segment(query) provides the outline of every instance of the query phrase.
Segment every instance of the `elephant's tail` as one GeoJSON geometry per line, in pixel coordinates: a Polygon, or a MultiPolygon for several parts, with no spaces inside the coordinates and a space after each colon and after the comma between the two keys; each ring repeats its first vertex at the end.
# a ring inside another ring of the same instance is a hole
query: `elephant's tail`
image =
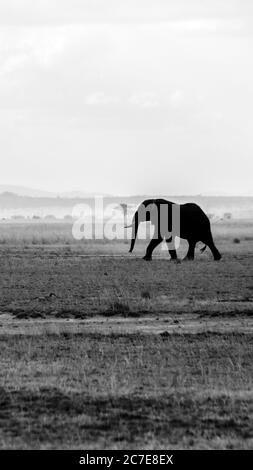
{"type": "Polygon", "coordinates": [[[133,226],[133,224],[128,225],[124,226],[124,228],[129,228],[133,226]]]}
{"type": "Polygon", "coordinates": [[[204,253],[205,249],[206,251],[207,245],[204,245],[200,250],[201,253],[204,253]]]}

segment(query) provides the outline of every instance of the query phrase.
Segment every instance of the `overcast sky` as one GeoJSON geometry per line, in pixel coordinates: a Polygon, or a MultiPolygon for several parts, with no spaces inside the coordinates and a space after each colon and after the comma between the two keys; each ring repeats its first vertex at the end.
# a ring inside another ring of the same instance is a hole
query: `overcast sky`
{"type": "Polygon", "coordinates": [[[197,194],[202,193],[253,194],[253,0],[0,0],[0,149],[1,169],[0,184],[20,184],[55,191],[78,190],[119,194],[197,194]]]}

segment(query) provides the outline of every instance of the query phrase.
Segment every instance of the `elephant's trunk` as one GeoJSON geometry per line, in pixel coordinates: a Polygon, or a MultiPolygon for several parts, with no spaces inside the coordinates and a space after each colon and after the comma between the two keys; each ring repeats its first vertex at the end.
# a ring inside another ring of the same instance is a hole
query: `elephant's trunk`
{"type": "Polygon", "coordinates": [[[137,235],[139,223],[138,212],[136,212],[133,219],[132,228],[132,234],[131,243],[129,251],[131,253],[133,251],[137,235]]]}

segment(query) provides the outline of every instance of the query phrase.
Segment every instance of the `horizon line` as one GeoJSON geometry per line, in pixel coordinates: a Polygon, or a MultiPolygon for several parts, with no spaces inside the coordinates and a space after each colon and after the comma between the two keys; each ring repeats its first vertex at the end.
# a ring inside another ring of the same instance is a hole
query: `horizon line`
{"type": "Polygon", "coordinates": [[[82,192],[77,190],[63,191],[56,192],[38,189],[30,188],[26,188],[30,190],[45,192],[50,194],[41,195],[21,194],[17,192],[6,190],[0,191],[0,196],[7,194],[22,198],[43,199],[89,199],[97,197],[110,198],[153,198],[155,199],[165,197],[185,198],[192,197],[201,197],[205,198],[208,197],[237,198],[252,198],[253,194],[221,194],[217,193],[211,194],[206,193],[188,194],[180,194],[158,193],[154,194],[150,193],[121,195],[122,194],[112,194],[91,192],[86,194],[73,196],[71,193],[75,193],[82,192]]]}

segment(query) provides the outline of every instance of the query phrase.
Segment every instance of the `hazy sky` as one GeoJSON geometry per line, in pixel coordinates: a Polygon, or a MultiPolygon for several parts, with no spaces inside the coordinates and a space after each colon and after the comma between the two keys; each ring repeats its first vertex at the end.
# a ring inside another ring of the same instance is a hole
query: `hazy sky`
{"type": "Polygon", "coordinates": [[[0,184],[20,184],[54,191],[67,190],[81,190],[119,194],[189,194],[208,193],[253,194],[253,0],[14,0],[0,0],[0,147],[1,169],[0,184]]]}

